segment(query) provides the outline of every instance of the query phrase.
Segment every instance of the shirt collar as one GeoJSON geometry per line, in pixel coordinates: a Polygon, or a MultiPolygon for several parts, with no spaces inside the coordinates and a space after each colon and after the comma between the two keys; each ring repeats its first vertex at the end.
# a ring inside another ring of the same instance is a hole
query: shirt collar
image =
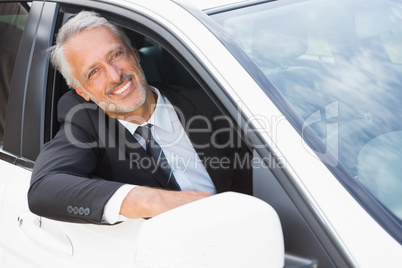
{"type": "MultiPolygon", "coordinates": [[[[149,123],[170,133],[173,133],[173,128],[171,119],[169,113],[169,109],[173,109],[173,106],[169,102],[160,92],[157,88],[150,86],[152,91],[157,94],[157,102],[156,107],[154,111],[149,120],[141,125],[141,126],[145,125],[149,123]]],[[[140,125],[135,123],[130,122],[123,120],[117,120],[133,134],[140,125]]]]}

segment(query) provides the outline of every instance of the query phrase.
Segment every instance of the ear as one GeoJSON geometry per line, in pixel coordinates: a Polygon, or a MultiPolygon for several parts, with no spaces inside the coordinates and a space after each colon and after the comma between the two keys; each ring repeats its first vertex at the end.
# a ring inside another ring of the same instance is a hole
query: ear
{"type": "Polygon", "coordinates": [[[73,86],[73,87],[78,95],[79,95],[87,101],[91,100],[90,99],[89,97],[83,89],[82,91],[82,89],[75,86],[73,86]]]}

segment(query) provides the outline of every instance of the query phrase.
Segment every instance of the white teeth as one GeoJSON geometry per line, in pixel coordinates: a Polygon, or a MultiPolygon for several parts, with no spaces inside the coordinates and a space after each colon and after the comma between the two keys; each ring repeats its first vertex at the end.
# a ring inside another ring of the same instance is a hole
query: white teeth
{"type": "Polygon", "coordinates": [[[129,81],[124,87],[117,91],[112,94],[120,94],[126,90],[131,84],[131,80],[129,80],[129,81]]]}

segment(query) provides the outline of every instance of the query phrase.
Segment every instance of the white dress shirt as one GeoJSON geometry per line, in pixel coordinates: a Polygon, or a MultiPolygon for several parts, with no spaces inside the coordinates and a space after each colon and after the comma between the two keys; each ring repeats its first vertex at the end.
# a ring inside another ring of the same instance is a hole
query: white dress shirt
{"type": "MultiPolygon", "coordinates": [[[[160,146],[168,162],[176,180],[182,190],[190,190],[207,191],[215,195],[216,190],[214,185],[202,162],[189,139],[173,107],[166,97],[162,96],[157,88],[150,87],[157,95],[157,103],[156,108],[149,120],[141,126],[151,123],[154,127],[151,128],[152,134],[155,140],[160,146]]],[[[112,224],[118,221],[125,220],[125,217],[119,214],[122,202],[126,196],[136,185],[123,185],[113,195],[105,206],[103,217],[104,222],[112,224]]],[[[119,120],[145,149],[145,140],[139,135],[135,133],[136,129],[140,125],[126,121],[119,120]]]]}

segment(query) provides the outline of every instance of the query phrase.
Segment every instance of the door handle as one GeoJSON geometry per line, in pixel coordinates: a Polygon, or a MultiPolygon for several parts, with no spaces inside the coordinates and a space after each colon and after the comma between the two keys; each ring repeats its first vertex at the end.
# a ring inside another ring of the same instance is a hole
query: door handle
{"type": "MultiPolygon", "coordinates": [[[[38,244],[39,246],[60,252],[69,255],[73,255],[73,247],[71,242],[67,235],[61,233],[56,236],[48,231],[43,229],[41,222],[41,217],[29,212],[26,212],[21,214],[18,218],[18,222],[19,226],[23,233],[33,240],[33,242],[38,244]]],[[[53,222],[48,223],[52,224],[53,222]]]]}

